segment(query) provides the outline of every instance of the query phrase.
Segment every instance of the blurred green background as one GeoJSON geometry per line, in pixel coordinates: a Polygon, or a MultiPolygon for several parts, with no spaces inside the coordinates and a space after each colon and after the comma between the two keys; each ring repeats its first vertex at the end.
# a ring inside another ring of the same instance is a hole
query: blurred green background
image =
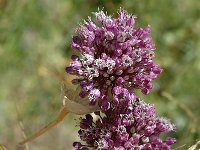
{"type": "Polygon", "coordinates": [[[104,10],[111,14],[115,13],[121,7],[125,8],[131,13],[137,16],[137,26],[146,27],[149,23],[152,28],[152,35],[157,47],[156,54],[156,62],[161,64],[164,71],[154,83],[156,88],[150,94],[144,98],[147,101],[155,104],[158,114],[169,118],[177,125],[177,132],[170,135],[177,138],[177,142],[173,147],[185,146],[179,149],[186,149],[200,138],[200,86],[200,0],[97,0],[0,0],[0,144],[4,144],[9,150],[19,150],[23,149],[38,150],[68,150],[72,149],[72,142],[78,139],[77,129],[78,117],[72,114],[66,117],[64,121],[47,133],[25,147],[19,147],[15,145],[23,138],[23,131],[28,136],[42,127],[50,121],[55,118],[59,111],[62,103],[60,99],[60,83],[63,78],[69,81],[71,78],[66,75],[64,69],[72,52],[70,45],[71,38],[74,33],[74,28],[84,19],[99,8],[104,7],[104,10]]]}

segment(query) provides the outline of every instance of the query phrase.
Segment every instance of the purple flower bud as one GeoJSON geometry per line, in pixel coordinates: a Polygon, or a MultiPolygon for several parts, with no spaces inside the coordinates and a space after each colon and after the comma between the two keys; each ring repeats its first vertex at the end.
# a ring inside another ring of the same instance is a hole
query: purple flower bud
{"type": "Polygon", "coordinates": [[[80,61],[74,60],[76,61],[74,61],[69,65],[74,69],[80,69],[82,67],[82,63],[80,61]]]}
{"type": "Polygon", "coordinates": [[[80,97],[83,98],[86,96],[87,96],[88,92],[86,91],[81,91],[79,94],[80,97]]]}
{"type": "Polygon", "coordinates": [[[103,21],[103,25],[107,28],[111,28],[113,24],[113,20],[109,17],[105,17],[107,18],[103,21]]]}
{"type": "Polygon", "coordinates": [[[118,147],[114,147],[114,150],[126,150],[124,147],[120,146],[118,147]]]}
{"type": "Polygon", "coordinates": [[[125,142],[124,147],[127,149],[134,147],[133,146],[131,142],[130,141],[126,141],[128,142],[125,142]]]}
{"type": "Polygon", "coordinates": [[[136,133],[134,133],[130,139],[131,140],[133,144],[138,144],[139,142],[140,135],[136,133]]]}
{"type": "Polygon", "coordinates": [[[147,126],[144,130],[144,134],[147,136],[151,135],[154,131],[154,128],[156,127],[151,126],[147,126]]]}
{"type": "Polygon", "coordinates": [[[82,146],[83,145],[79,142],[75,142],[74,141],[73,146],[76,150],[79,150],[82,146]]]}
{"type": "Polygon", "coordinates": [[[103,11],[100,11],[95,13],[97,21],[102,22],[106,19],[106,16],[103,11]]]}
{"type": "Polygon", "coordinates": [[[67,73],[71,73],[71,75],[73,71],[73,67],[66,67],[65,70],[67,73]]]}
{"type": "Polygon", "coordinates": [[[160,74],[162,71],[162,69],[161,69],[159,64],[157,64],[153,67],[155,68],[152,68],[152,71],[156,74],[160,74]]]}
{"type": "Polygon", "coordinates": [[[113,97],[113,101],[112,99],[113,104],[117,106],[119,103],[119,99],[117,97],[113,97]]]}
{"type": "Polygon", "coordinates": [[[89,99],[95,99],[99,97],[100,97],[100,91],[97,89],[92,89],[90,92],[89,99]]]}
{"type": "Polygon", "coordinates": [[[145,150],[152,150],[152,148],[151,144],[147,143],[146,143],[143,148],[145,150]]]}
{"type": "Polygon", "coordinates": [[[93,31],[94,31],[98,28],[97,27],[93,21],[92,21],[90,17],[88,20],[88,22],[86,22],[86,23],[88,30],[93,31]]]}
{"type": "Polygon", "coordinates": [[[168,133],[175,130],[175,125],[170,123],[170,122],[167,118],[161,117],[163,118],[157,118],[156,123],[156,130],[166,133],[168,133]]]}
{"type": "Polygon", "coordinates": [[[165,141],[165,142],[167,145],[171,145],[175,143],[176,141],[176,139],[175,138],[167,137],[165,141]]]}
{"type": "Polygon", "coordinates": [[[122,50],[120,49],[116,49],[118,50],[115,50],[114,54],[118,57],[122,55],[122,50]]]}
{"type": "Polygon", "coordinates": [[[114,36],[114,35],[111,31],[107,31],[106,33],[105,31],[105,36],[107,40],[113,40],[114,36]]]}
{"type": "Polygon", "coordinates": [[[74,48],[79,50],[82,42],[80,38],[77,36],[73,36],[71,45],[72,47],[73,48],[74,48]]]}
{"type": "Polygon", "coordinates": [[[135,17],[133,16],[129,18],[127,22],[128,27],[129,26],[133,26],[135,23],[135,17]]]}
{"type": "Polygon", "coordinates": [[[118,77],[116,81],[116,82],[118,85],[122,85],[125,81],[122,77],[118,77]]]}
{"type": "Polygon", "coordinates": [[[102,102],[98,102],[100,103],[100,108],[101,106],[102,111],[108,111],[106,110],[110,109],[110,102],[106,101],[100,101],[102,102]]]}
{"type": "Polygon", "coordinates": [[[143,88],[145,89],[142,89],[142,93],[146,95],[147,93],[148,95],[149,91],[147,88],[143,88]]]}

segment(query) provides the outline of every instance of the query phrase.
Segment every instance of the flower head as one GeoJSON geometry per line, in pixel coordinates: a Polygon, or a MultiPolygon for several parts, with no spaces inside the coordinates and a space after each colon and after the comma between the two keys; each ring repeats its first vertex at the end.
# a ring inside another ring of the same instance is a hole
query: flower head
{"type": "MultiPolygon", "coordinates": [[[[121,9],[118,13],[118,18],[113,18],[104,13],[102,10],[98,12],[94,13],[96,18],[97,24],[90,18],[83,24],[78,27],[76,31],[77,35],[73,37],[71,45],[72,47],[80,52],[81,56],[72,55],[72,61],[69,67],[66,68],[66,71],[71,74],[78,76],[77,82],[81,85],[82,89],[81,94],[80,92],[81,97],[89,96],[91,101],[90,104],[94,104],[98,101],[100,108],[102,103],[101,101],[105,101],[105,95],[106,97],[110,94],[107,92],[112,92],[114,88],[120,87],[125,88],[129,91],[133,91],[136,89],[140,89],[144,94],[148,94],[150,89],[153,87],[151,81],[157,77],[161,73],[161,69],[159,65],[153,62],[154,52],[155,47],[150,34],[150,27],[142,28],[137,28],[134,26],[136,17],[132,15],[129,15],[126,11],[121,9]],[[92,83],[92,87],[86,90],[86,87],[92,83]],[[94,89],[98,94],[94,95],[94,89]],[[94,96],[91,99],[91,95],[94,96]]],[[[107,105],[111,105],[109,101],[106,101],[107,105]]]]}
{"type": "MultiPolygon", "coordinates": [[[[143,150],[147,150],[162,149],[169,150],[171,145],[177,141],[173,138],[169,137],[165,139],[161,139],[160,136],[161,133],[168,133],[175,130],[175,126],[166,119],[161,117],[157,117],[155,111],[153,104],[148,104],[141,100],[137,98],[133,103],[129,103],[127,107],[123,105],[110,109],[105,112],[105,116],[103,118],[97,111],[96,115],[100,117],[96,120],[90,115],[86,115],[86,118],[82,118],[81,120],[79,133],[81,140],[85,142],[84,147],[90,147],[95,149],[104,150],[112,149],[117,150],[136,149],[143,150]]],[[[75,149],[80,150],[82,147],[80,143],[75,142],[75,149]]]]}

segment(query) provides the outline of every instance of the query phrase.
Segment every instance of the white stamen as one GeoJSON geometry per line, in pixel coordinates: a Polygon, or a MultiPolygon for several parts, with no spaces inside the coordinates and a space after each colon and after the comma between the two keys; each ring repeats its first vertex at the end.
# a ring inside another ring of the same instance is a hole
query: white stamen
{"type": "Polygon", "coordinates": [[[99,74],[98,70],[94,68],[90,68],[88,67],[87,69],[88,79],[91,80],[95,77],[98,77],[99,75],[99,74]]]}
{"type": "Polygon", "coordinates": [[[132,65],[133,63],[132,58],[131,58],[127,55],[123,55],[122,58],[123,66],[127,67],[132,65]]]}
{"type": "Polygon", "coordinates": [[[123,126],[119,126],[118,129],[119,132],[126,132],[126,128],[123,126]]]}
{"type": "Polygon", "coordinates": [[[141,138],[143,143],[148,143],[149,141],[149,137],[142,136],[144,137],[141,138]]]}
{"type": "Polygon", "coordinates": [[[89,65],[93,63],[94,59],[95,58],[91,55],[87,54],[83,54],[81,60],[82,64],[85,65],[89,65]]]}
{"type": "Polygon", "coordinates": [[[98,68],[103,69],[105,66],[105,60],[101,59],[96,59],[94,62],[94,63],[98,68]]]}

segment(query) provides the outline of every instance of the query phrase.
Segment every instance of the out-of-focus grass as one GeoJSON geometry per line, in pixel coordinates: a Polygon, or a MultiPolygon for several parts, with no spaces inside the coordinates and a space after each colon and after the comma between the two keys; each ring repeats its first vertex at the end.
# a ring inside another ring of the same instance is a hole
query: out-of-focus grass
{"type": "MultiPolygon", "coordinates": [[[[67,60],[72,52],[69,44],[74,29],[83,18],[85,18],[100,7],[112,14],[120,7],[123,7],[133,14],[137,15],[137,26],[146,26],[150,24],[152,28],[152,36],[157,46],[156,55],[156,60],[164,69],[163,73],[155,82],[155,89],[147,96],[142,96],[147,101],[155,104],[158,114],[164,116],[169,117],[177,126],[177,132],[171,135],[177,138],[176,147],[186,144],[186,146],[181,148],[184,149],[193,144],[200,136],[199,120],[200,112],[200,97],[199,99],[200,90],[199,86],[200,80],[200,4],[199,0],[153,0],[149,1],[131,0],[59,0],[55,1],[51,0],[14,0],[10,1],[6,0],[0,0],[0,101],[0,144],[4,144],[9,149],[24,149],[16,146],[17,142],[22,139],[22,132],[19,126],[20,119],[23,121],[26,135],[30,135],[55,117],[58,113],[61,105],[60,94],[60,80],[65,77],[65,79],[70,80],[64,71],[67,60]],[[20,112],[16,112],[15,104],[20,112]],[[188,110],[192,115],[188,116],[188,110]]],[[[73,140],[78,139],[77,132],[78,128],[75,127],[77,117],[74,115],[70,115],[61,124],[33,142],[29,144],[29,149],[46,150],[58,150],[71,149],[73,140]]]]}

